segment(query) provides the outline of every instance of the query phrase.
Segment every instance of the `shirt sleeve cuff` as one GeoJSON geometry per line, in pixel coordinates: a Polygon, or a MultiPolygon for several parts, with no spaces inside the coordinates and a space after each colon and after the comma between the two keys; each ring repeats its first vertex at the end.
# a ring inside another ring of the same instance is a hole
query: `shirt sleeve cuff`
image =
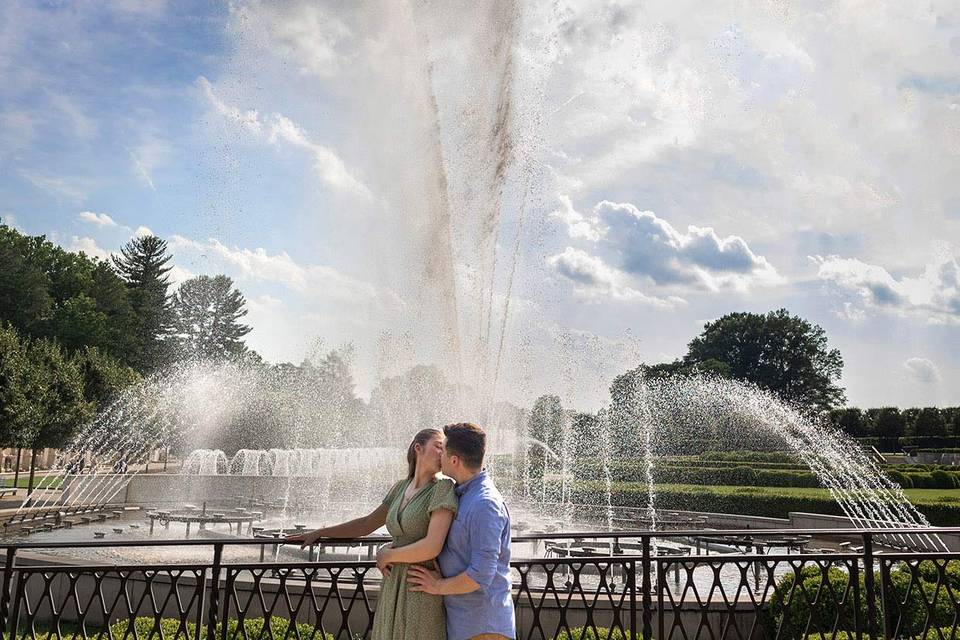
{"type": "Polygon", "coordinates": [[[469,566],[464,573],[482,588],[488,587],[494,576],[481,571],[473,566],[469,566]]]}

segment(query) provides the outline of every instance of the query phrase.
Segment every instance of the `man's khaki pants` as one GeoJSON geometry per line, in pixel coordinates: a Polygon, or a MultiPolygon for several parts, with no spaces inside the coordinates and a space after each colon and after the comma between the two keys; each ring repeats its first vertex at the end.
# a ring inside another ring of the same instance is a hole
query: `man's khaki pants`
{"type": "Polygon", "coordinates": [[[488,633],[473,636],[470,640],[511,640],[506,636],[498,634],[488,633]]]}

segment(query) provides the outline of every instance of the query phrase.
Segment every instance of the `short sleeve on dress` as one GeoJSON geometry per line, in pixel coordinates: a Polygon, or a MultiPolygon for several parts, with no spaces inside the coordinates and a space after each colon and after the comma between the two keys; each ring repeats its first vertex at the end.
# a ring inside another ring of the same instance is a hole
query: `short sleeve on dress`
{"type": "Polygon", "coordinates": [[[383,504],[390,505],[400,492],[403,491],[403,487],[407,480],[408,479],[403,479],[394,484],[386,495],[382,503],[383,504]]]}
{"type": "Polygon", "coordinates": [[[454,487],[454,483],[451,479],[443,478],[438,480],[434,490],[427,510],[428,514],[438,509],[449,509],[455,516],[458,510],[458,498],[455,493],[454,487]]]}

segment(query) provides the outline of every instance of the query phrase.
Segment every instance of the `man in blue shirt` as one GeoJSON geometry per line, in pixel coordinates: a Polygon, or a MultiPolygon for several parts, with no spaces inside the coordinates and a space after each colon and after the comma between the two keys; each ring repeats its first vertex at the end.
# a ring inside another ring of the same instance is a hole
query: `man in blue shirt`
{"type": "Polygon", "coordinates": [[[517,638],[509,568],[511,534],[509,514],[501,495],[482,466],[485,452],[485,432],[479,427],[469,423],[444,426],[445,448],[441,461],[442,472],[456,481],[456,492],[459,497],[459,507],[438,560],[441,573],[430,571],[423,567],[411,566],[408,570],[409,589],[443,596],[447,617],[447,640],[500,640],[517,638]]]}

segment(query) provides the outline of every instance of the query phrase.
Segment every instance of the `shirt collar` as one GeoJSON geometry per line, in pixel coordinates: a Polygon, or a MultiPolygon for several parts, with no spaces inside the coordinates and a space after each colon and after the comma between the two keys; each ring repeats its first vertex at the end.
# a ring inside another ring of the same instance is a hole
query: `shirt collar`
{"type": "Polygon", "coordinates": [[[482,471],[465,483],[456,485],[455,492],[457,496],[461,496],[472,486],[478,485],[483,483],[487,476],[486,470],[482,470],[482,471]]]}

